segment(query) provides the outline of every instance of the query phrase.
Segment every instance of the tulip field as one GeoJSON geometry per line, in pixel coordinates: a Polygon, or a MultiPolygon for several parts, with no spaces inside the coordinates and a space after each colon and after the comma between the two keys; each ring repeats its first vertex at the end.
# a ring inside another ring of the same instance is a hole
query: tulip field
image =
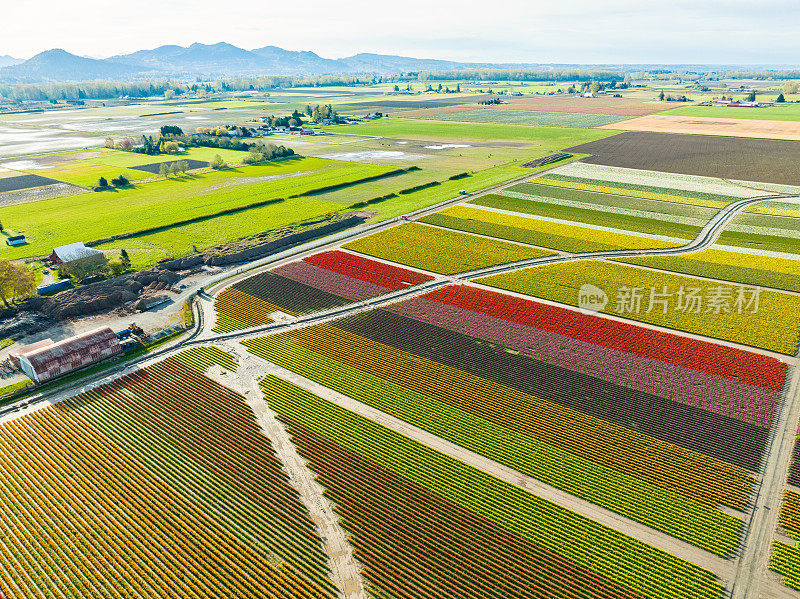
{"type": "Polygon", "coordinates": [[[0,586],[4,597],[47,598],[134,597],[323,599],[336,597],[313,525],[244,400],[183,363],[183,359],[171,358],[75,397],[0,425],[0,498],[0,586]]]}
{"type": "Polygon", "coordinates": [[[796,317],[800,309],[800,297],[767,289],[760,290],[757,296],[754,288],[746,289],[739,285],[699,279],[688,276],[647,270],[621,264],[603,261],[575,261],[512,272],[478,279],[478,283],[577,307],[580,288],[587,283],[605,291],[609,300],[603,313],[619,315],[624,318],[791,355],[797,351],[800,323],[796,317]],[[750,303],[756,297],[759,301],[750,303]]]}
{"type": "MultiPolygon", "coordinates": [[[[800,592],[800,550],[796,547],[796,543],[792,545],[776,540],[773,544],[773,551],[770,557],[770,569],[781,575],[784,584],[800,592]]],[[[794,539],[800,538],[800,494],[793,491],[785,491],[779,519],[780,526],[794,539]]]]}
{"type": "Polygon", "coordinates": [[[203,373],[213,364],[216,364],[223,368],[234,372],[238,368],[235,359],[228,353],[216,347],[206,346],[201,346],[188,349],[174,355],[173,358],[178,361],[203,373]]]}
{"type": "Polygon", "coordinates": [[[609,231],[603,231],[588,227],[548,221],[516,215],[512,215],[479,209],[468,205],[458,205],[422,218],[420,222],[451,229],[572,253],[621,249],[644,249],[674,247],[675,243],[609,231]]]}
{"type": "Polygon", "coordinates": [[[594,192],[680,203],[719,209],[739,198],[718,194],[630,183],[583,178],[555,173],[548,173],[536,179],[536,183],[543,185],[594,192]]]}
{"type": "Polygon", "coordinates": [[[482,597],[628,597],[721,598],[723,591],[713,574],[493,477],[376,424],[278,378],[267,376],[261,381],[266,399],[286,426],[301,454],[306,458],[332,501],[363,569],[363,576],[376,590],[376,596],[401,598],[482,597]]]}
{"type": "Polygon", "coordinates": [[[757,286],[800,293],[800,260],[740,253],[715,249],[711,249],[683,256],[632,258],[619,260],[626,263],[691,275],[699,276],[748,285],[757,286]]]}
{"type": "Polygon", "coordinates": [[[737,543],[742,521],[715,508],[720,505],[744,511],[754,487],[752,473],[758,470],[786,374],[786,364],[769,356],[632,325],[466,285],[440,289],[378,310],[320,325],[244,342],[252,353],[338,392],[565,491],[722,556],[730,555],[737,543]]]}
{"type": "Polygon", "coordinates": [[[214,331],[225,332],[273,322],[270,315],[279,312],[294,315],[318,311],[340,306],[425,282],[434,278],[429,275],[387,264],[338,250],[324,252],[287,264],[238,282],[222,291],[215,300],[215,306],[218,316],[214,331]]]}
{"type": "Polygon", "coordinates": [[[436,227],[428,226],[414,222],[396,226],[346,244],[342,247],[353,251],[432,272],[443,274],[451,274],[479,269],[484,267],[552,255],[550,251],[465,234],[436,227]]]}

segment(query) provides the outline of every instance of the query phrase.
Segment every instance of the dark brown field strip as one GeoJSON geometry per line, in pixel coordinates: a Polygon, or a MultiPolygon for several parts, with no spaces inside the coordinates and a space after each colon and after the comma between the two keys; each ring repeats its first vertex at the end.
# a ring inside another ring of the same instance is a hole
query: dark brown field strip
{"type": "Polygon", "coordinates": [[[639,595],[567,559],[497,525],[405,478],[323,437],[285,416],[281,416],[303,456],[310,460],[310,466],[317,473],[327,493],[335,502],[344,527],[351,535],[357,558],[366,566],[365,575],[368,580],[392,596],[428,598],[441,597],[439,592],[446,591],[448,597],[465,598],[504,597],[518,599],[549,597],[580,598],[631,598],[639,595]],[[387,553],[392,554],[392,560],[384,560],[387,553]]]}
{"type": "Polygon", "coordinates": [[[233,285],[234,289],[258,298],[297,314],[305,314],[329,309],[349,304],[352,300],[332,294],[270,272],[264,272],[233,285]]]}
{"type": "Polygon", "coordinates": [[[627,132],[569,148],[567,152],[592,154],[582,162],[602,165],[683,174],[793,185],[800,185],[800,173],[796,167],[800,159],[800,144],[794,141],[772,140],[718,136],[639,132],[627,132]]]}
{"type": "Polygon", "coordinates": [[[514,354],[475,338],[380,310],[376,310],[335,321],[335,326],[391,346],[508,386],[515,389],[680,446],[734,464],[751,471],[758,469],[767,438],[767,429],[596,378],[519,354],[514,354]]]}
{"type": "Polygon", "coordinates": [[[4,192],[17,191],[32,188],[45,186],[53,184],[60,183],[58,180],[33,174],[24,175],[0,178],[0,193],[4,192]]]}
{"type": "Polygon", "coordinates": [[[800,487],[800,438],[795,443],[792,460],[787,481],[790,485],[800,487]]]}

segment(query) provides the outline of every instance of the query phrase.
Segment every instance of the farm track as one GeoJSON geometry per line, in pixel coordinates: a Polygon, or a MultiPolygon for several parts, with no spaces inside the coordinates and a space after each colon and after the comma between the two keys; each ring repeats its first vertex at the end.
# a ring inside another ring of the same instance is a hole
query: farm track
{"type": "MultiPolygon", "coordinates": [[[[199,296],[192,304],[196,325],[187,337],[156,351],[115,367],[108,371],[34,395],[0,410],[0,419],[65,399],[190,346],[201,344],[227,344],[255,336],[285,331],[360,313],[424,294],[441,287],[467,282],[474,278],[548,264],[582,260],[688,254],[706,249],[712,245],[732,219],[750,205],[763,201],[790,197],[783,194],[771,194],[735,201],[719,211],[703,228],[695,239],[682,246],[667,249],[602,251],[538,258],[480,269],[449,276],[436,276],[432,281],[381,296],[290,320],[222,334],[209,334],[213,304],[211,296],[199,296]]],[[[772,438],[762,471],[762,481],[752,502],[755,506],[736,562],[720,560],[696,548],[689,552],[674,545],[680,542],[648,529],[648,542],[656,546],[671,545],[667,550],[710,569],[727,582],[734,582],[732,598],[757,597],[763,581],[767,587],[777,587],[774,582],[764,581],[772,536],[777,520],[779,505],[800,409],[800,367],[794,359],[792,381],[779,417],[773,427],[772,438]],[[699,553],[692,559],[691,552],[699,553]],[[657,534],[660,539],[649,538],[657,534]]],[[[365,236],[396,225],[399,219],[393,219],[386,222],[320,240],[257,262],[245,270],[222,276],[208,286],[225,286],[259,272],[322,250],[339,246],[343,241],[365,236]]],[[[528,175],[466,196],[460,196],[416,212],[412,218],[418,218],[473,197],[487,194],[535,176],[528,175]]],[[[359,579],[358,590],[344,580],[354,572],[352,564],[341,568],[338,582],[350,591],[363,592],[359,579]]],[[[336,553],[338,560],[350,550],[348,543],[343,552],[336,553]]]]}
{"type": "Polygon", "coordinates": [[[329,500],[324,495],[324,490],[316,480],[314,473],[309,469],[306,461],[299,454],[285,428],[264,400],[258,381],[264,376],[263,361],[241,349],[237,344],[232,343],[224,348],[236,356],[239,366],[236,375],[217,381],[240,393],[252,410],[264,435],[268,438],[289,479],[289,483],[297,491],[311,518],[317,527],[324,551],[328,557],[328,564],[334,584],[345,599],[368,599],[360,573],[360,566],[355,560],[353,550],[329,500]]]}

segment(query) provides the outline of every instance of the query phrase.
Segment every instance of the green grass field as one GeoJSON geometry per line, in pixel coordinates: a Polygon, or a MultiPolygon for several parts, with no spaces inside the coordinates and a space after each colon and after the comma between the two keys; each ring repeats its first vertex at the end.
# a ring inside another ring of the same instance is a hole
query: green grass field
{"type": "MultiPolygon", "coordinates": [[[[726,118],[762,120],[795,121],[800,121],[800,104],[777,104],[773,107],[750,108],[736,107],[687,106],[661,113],[665,115],[697,117],[726,118]]],[[[758,97],[758,101],[774,101],[775,97],[758,97]]]]}
{"type": "Polygon", "coordinates": [[[191,148],[180,154],[151,156],[130,152],[102,148],[88,152],[74,152],[60,154],[63,160],[45,168],[18,171],[21,173],[29,173],[49,177],[68,183],[90,188],[96,186],[100,177],[104,177],[109,181],[116,176],[123,175],[133,182],[159,176],[155,174],[132,169],[132,167],[148,164],[188,159],[210,162],[217,153],[230,165],[239,165],[247,153],[238,151],[209,148],[191,148]],[[84,157],[87,153],[98,154],[89,158],[84,157]]]}
{"type": "Polygon", "coordinates": [[[607,137],[618,132],[611,130],[598,130],[575,127],[566,128],[552,127],[537,127],[521,125],[486,123],[452,123],[400,118],[383,119],[356,125],[343,125],[322,128],[333,133],[352,133],[388,137],[418,139],[445,140],[453,139],[482,141],[497,140],[515,140],[531,142],[549,149],[556,150],[607,137]]]}
{"type": "MultiPolygon", "coordinates": [[[[0,209],[0,217],[5,227],[25,234],[29,241],[28,245],[3,250],[0,257],[13,259],[46,254],[55,246],[81,240],[86,242],[125,233],[165,226],[188,219],[198,218],[272,199],[283,198],[327,185],[351,181],[391,170],[381,166],[330,161],[312,158],[295,158],[267,164],[213,172],[153,182],[126,189],[97,193],[93,192],[27,204],[12,205],[0,209]]],[[[313,195],[308,202],[288,202],[266,207],[285,216],[292,216],[291,222],[330,211],[332,205],[313,195]]],[[[208,233],[219,239],[215,231],[211,228],[208,233]]]]}
{"type": "Polygon", "coordinates": [[[515,110],[478,109],[476,110],[452,113],[434,114],[423,118],[431,120],[479,123],[497,123],[540,126],[573,127],[594,127],[624,120],[628,117],[592,114],[515,110]]]}

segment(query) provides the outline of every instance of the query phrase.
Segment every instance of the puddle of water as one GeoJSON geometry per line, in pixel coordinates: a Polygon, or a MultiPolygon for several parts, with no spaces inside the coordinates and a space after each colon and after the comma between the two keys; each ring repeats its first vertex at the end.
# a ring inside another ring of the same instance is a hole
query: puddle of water
{"type": "Polygon", "coordinates": [[[466,148],[471,146],[464,144],[442,144],[440,145],[433,145],[423,146],[427,149],[440,150],[445,149],[466,148]]]}
{"type": "Polygon", "coordinates": [[[400,151],[373,150],[375,151],[367,151],[331,154],[319,156],[322,158],[351,161],[355,162],[375,160],[412,160],[429,158],[429,156],[421,154],[412,154],[400,151]]]}

